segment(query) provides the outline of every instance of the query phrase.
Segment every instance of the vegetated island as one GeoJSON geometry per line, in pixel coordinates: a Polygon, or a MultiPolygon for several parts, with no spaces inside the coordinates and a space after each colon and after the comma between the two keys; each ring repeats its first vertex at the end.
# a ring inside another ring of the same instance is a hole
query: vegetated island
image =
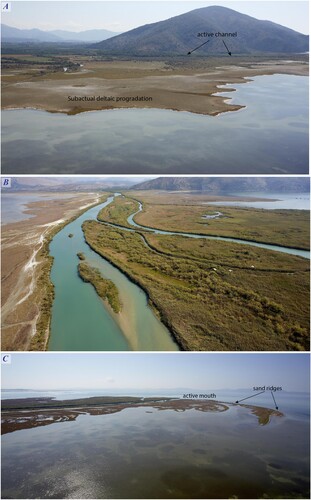
{"type": "Polygon", "coordinates": [[[111,280],[103,278],[98,270],[85,262],[80,262],[78,266],[78,273],[82,280],[86,282],[91,284],[95,289],[100,298],[107,300],[109,304],[115,313],[119,313],[122,309],[122,305],[119,297],[119,293],[117,287],[111,280]]]}
{"type": "Polygon", "coordinates": [[[76,420],[79,415],[86,413],[90,415],[101,415],[117,413],[127,408],[140,407],[152,408],[159,411],[170,410],[178,412],[192,410],[217,413],[220,412],[230,411],[231,407],[238,406],[250,410],[250,413],[256,416],[258,425],[265,425],[269,424],[272,417],[281,417],[284,415],[280,411],[263,407],[216,401],[178,399],[171,397],[132,397],[126,396],[112,397],[93,397],[68,400],[56,400],[49,397],[43,398],[8,399],[2,401],[2,419],[1,432],[4,434],[20,430],[49,425],[58,422],[72,421],[76,420]]]}
{"type": "MultiPolygon", "coordinates": [[[[98,219],[111,225],[88,220],[82,225],[85,238],[92,249],[114,264],[146,292],[151,306],[160,313],[161,320],[169,329],[183,350],[309,350],[309,260],[297,256],[231,242],[189,238],[179,235],[168,235],[154,234],[139,228],[131,232],[122,230],[117,225],[134,228],[127,221],[128,215],[138,210],[138,201],[118,196],[112,203],[100,212],[98,219]]],[[[288,233],[288,244],[307,241],[309,212],[295,211],[270,211],[251,209],[237,209],[224,207],[222,212],[230,216],[211,220],[213,234],[217,234],[217,226],[222,236],[231,231],[239,238],[244,230],[244,239],[251,238],[251,232],[256,231],[258,240],[281,244],[288,233]],[[295,224],[295,236],[287,229],[295,224]],[[233,220],[233,230],[229,229],[233,220]],[[252,220],[252,225],[245,223],[252,220]]],[[[163,195],[160,204],[150,203],[143,213],[152,222],[154,213],[159,228],[168,229],[173,220],[175,230],[182,231],[189,228],[192,218],[203,227],[202,233],[208,235],[209,230],[201,219],[202,214],[206,213],[207,207],[187,206],[180,207],[176,195],[176,205],[171,207],[165,206],[163,195]],[[163,224],[157,214],[160,209],[163,224]],[[164,216],[168,208],[169,217],[164,216]]],[[[139,193],[139,200],[144,199],[144,193],[139,193]]],[[[171,199],[173,194],[166,193],[171,199]]]]}
{"type": "MultiPolygon", "coordinates": [[[[1,283],[2,299],[2,321],[1,325],[2,333],[1,344],[2,350],[45,350],[49,339],[51,311],[54,297],[54,288],[49,276],[54,261],[49,252],[49,244],[55,234],[71,221],[75,219],[86,210],[107,199],[107,192],[67,192],[63,189],[62,201],[57,203],[52,199],[28,203],[25,212],[33,217],[21,221],[4,224],[2,228],[2,243],[1,247],[2,259],[2,279],[1,283]]],[[[55,199],[59,201],[59,193],[55,192],[55,199]]],[[[27,184],[24,188],[26,192],[27,184]]]]}

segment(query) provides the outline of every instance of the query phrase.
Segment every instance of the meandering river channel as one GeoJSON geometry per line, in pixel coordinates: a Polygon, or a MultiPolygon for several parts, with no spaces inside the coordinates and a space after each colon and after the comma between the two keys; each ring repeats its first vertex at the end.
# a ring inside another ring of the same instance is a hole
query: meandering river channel
{"type": "Polygon", "coordinates": [[[145,351],[173,351],[178,349],[169,332],[148,306],[146,294],[120,271],[92,250],[85,241],[81,226],[85,220],[96,220],[98,211],[113,201],[113,195],[105,202],[87,211],[56,234],[50,245],[50,255],[54,256],[54,261],[51,274],[51,279],[55,287],[55,297],[52,310],[51,332],[48,350],[66,351],[70,350],[81,351],[121,351],[130,350],[145,351]],[[112,280],[118,288],[123,308],[121,314],[114,314],[110,309],[103,306],[103,302],[96,293],[92,285],[83,282],[78,275],[77,268],[79,261],[76,252],[83,252],[88,263],[99,269],[104,277],[112,280]],[[67,237],[71,232],[72,238],[67,237]]]}
{"type": "Polygon", "coordinates": [[[142,205],[140,202],[138,211],[128,217],[127,222],[131,225],[144,230],[150,231],[156,234],[173,235],[178,235],[187,237],[192,238],[201,238],[217,240],[226,241],[263,248],[270,250],[277,251],[294,255],[310,259],[310,251],[304,250],[269,244],[262,243],[246,240],[235,238],[215,236],[203,235],[191,233],[178,232],[166,231],[151,228],[138,224],[134,221],[134,217],[140,212],[142,211],[142,205]]]}
{"type": "MultiPolygon", "coordinates": [[[[51,273],[51,279],[55,287],[55,297],[52,310],[51,331],[48,349],[52,351],[100,351],[124,351],[128,350],[143,351],[177,351],[178,347],[167,329],[160,321],[148,305],[147,296],[138,286],[133,283],[119,270],[105,259],[92,250],[85,241],[81,226],[85,220],[96,220],[99,211],[113,201],[114,196],[110,196],[105,202],[86,211],[79,217],[56,234],[50,244],[50,255],[54,257],[54,261],[51,273]],[[99,269],[103,277],[112,280],[118,288],[123,308],[120,314],[113,313],[109,306],[104,306],[91,284],[82,281],[78,275],[77,268],[79,261],[77,252],[83,252],[89,264],[99,269]]],[[[310,258],[310,252],[302,250],[237,239],[212,236],[156,230],[139,225],[133,220],[136,214],[142,210],[141,204],[139,210],[128,218],[129,224],[133,225],[133,229],[123,228],[128,231],[135,231],[134,227],[151,231],[157,234],[180,235],[193,238],[206,238],[232,242],[249,245],[300,256],[306,258],[310,258]]]]}

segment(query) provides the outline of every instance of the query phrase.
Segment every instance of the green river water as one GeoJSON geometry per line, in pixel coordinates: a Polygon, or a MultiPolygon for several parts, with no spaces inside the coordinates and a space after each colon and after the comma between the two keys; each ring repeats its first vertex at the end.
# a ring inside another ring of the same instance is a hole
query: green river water
{"type": "MultiPolygon", "coordinates": [[[[106,260],[91,249],[85,241],[81,226],[85,220],[96,220],[98,214],[101,209],[111,203],[114,197],[110,196],[106,202],[87,210],[79,217],[57,233],[50,244],[50,255],[54,257],[54,261],[51,273],[51,279],[55,287],[55,297],[52,310],[51,331],[48,349],[52,351],[125,351],[129,350],[142,351],[177,351],[178,347],[167,329],[159,320],[148,305],[146,294],[120,271],[106,260]],[[83,252],[88,263],[100,270],[103,277],[112,280],[118,288],[123,307],[121,314],[115,314],[98,296],[91,284],[83,282],[78,274],[77,268],[79,261],[77,252],[83,252]],[[72,238],[67,237],[70,233],[74,234],[72,238]]],[[[307,251],[229,238],[213,237],[208,238],[256,246],[300,256],[309,259],[311,254],[307,251]]],[[[181,234],[185,236],[197,238],[202,236],[192,234],[153,230],[160,234],[181,234]]],[[[135,226],[142,227],[135,223],[133,217],[137,214],[132,214],[127,221],[135,226]]],[[[125,227],[124,230],[132,231],[125,227]]]]}
{"type": "Polygon", "coordinates": [[[88,210],[55,235],[50,245],[50,254],[55,258],[50,278],[55,286],[55,297],[52,310],[51,335],[48,349],[54,351],[66,351],[70,350],[79,351],[124,351],[129,350],[146,351],[173,351],[179,349],[166,328],[156,317],[148,305],[146,294],[115,267],[97,254],[86,244],[81,227],[85,220],[96,219],[99,210],[111,202],[114,197],[110,197],[106,202],[88,210]],[[88,263],[99,269],[104,277],[112,280],[117,286],[123,306],[122,315],[117,315],[103,305],[103,301],[99,298],[91,284],[83,282],[78,275],[77,268],[79,261],[76,252],[83,252],[88,263]],[[67,237],[70,233],[74,234],[72,238],[67,237]]]}

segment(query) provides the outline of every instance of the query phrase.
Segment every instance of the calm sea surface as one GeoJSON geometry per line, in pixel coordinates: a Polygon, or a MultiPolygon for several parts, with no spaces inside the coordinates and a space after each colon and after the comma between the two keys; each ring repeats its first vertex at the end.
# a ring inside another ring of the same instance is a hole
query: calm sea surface
{"type": "Polygon", "coordinates": [[[294,398],[307,410],[303,417],[288,413],[281,403],[281,394],[278,403],[284,417],[273,417],[268,425],[259,425],[258,419],[248,408],[234,406],[222,413],[203,412],[192,409],[184,411],[160,410],[152,407],[128,408],[114,414],[93,416],[80,414],[75,421],[62,422],[15,432],[2,436],[2,498],[195,498],[309,498],[309,435],[308,394],[296,393],[294,398]]]}
{"type": "Polygon", "coordinates": [[[2,173],[49,174],[55,173],[98,174],[122,174],[131,173],[140,174],[190,173],[293,174],[308,174],[308,76],[278,75],[254,77],[252,82],[245,84],[234,84],[235,92],[220,92],[245,108],[237,112],[224,113],[215,117],[184,112],[154,109],[127,109],[99,111],[72,116],[35,110],[7,110],[2,112],[2,173]]]}

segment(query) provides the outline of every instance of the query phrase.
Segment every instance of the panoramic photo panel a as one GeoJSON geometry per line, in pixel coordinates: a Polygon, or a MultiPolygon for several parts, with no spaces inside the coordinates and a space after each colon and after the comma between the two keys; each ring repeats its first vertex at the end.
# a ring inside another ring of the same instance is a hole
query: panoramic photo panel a
{"type": "Polygon", "coordinates": [[[310,388],[309,384],[310,368],[308,353],[184,353],[105,353],[38,353],[8,353],[2,353],[2,498],[94,498],[176,499],[269,498],[310,499],[310,388]]]}
{"type": "Polygon", "coordinates": [[[1,45],[2,49],[2,140],[2,173],[7,174],[188,174],[309,174],[309,104],[308,100],[309,70],[308,1],[236,1],[219,2],[187,1],[154,1],[142,2],[70,1],[65,2],[39,1],[8,2],[9,8],[2,9],[1,45]]]}
{"type": "Polygon", "coordinates": [[[50,351],[278,351],[309,350],[310,314],[310,185],[307,177],[100,177],[2,177],[2,349],[50,351]]]}

